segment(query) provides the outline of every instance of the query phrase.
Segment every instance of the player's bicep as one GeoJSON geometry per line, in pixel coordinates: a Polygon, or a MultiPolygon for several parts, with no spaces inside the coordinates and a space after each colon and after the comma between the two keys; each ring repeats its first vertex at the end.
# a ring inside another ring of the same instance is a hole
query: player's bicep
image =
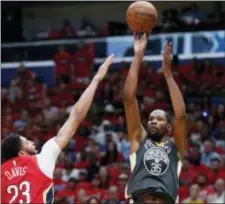
{"type": "MultiPolygon", "coordinates": [[[[142,142],[145,134],[145,131],[141,123],[141,122],[138,105],[136,98],[135,100],[131,101],[125,101],[124,103],[126,119],[128,132],[129,141],[131,142],[131,150],[132,148],[132,146],[137,146],[137,142],[138,143],[142,142]]],[[[134,149],[136,149],[135,147],[134,149]]],[[[130,151],[132,152],[134,151],[130,151]]]]}
{"type": "Polygon", "coordinates": [[[44,174],[50,178],[52,179],[55,166],[56,161],[61,151],[61,149],[58,145],[55,140],[55,138],[51,138],[53,139],[48,140],[43,146],[40,153],[36,156],[37,158],[38,165],[41,170],[44,174]]]}
{"type": "Polygon", "coordinates": [[[181,158],[182,159],[187,150],[187,134],[188,130],[187,123],[187,117],[185,117],[181,119],[175,119],[174,124],[174,141],[178,149],[179,153],[179,154],[181,158]]]}

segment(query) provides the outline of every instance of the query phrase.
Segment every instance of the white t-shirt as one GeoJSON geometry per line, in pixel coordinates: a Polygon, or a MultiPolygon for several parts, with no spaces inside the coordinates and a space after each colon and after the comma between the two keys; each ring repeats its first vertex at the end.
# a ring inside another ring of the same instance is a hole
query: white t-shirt
{"type": "Polygon", "coordinates": [[[36,155],[37,159],[37,162],[39,167],[44,174],[48,177],[52,179],[53,177],[53,173],[55,168],[55,164],[58,157],[61,151],[61,150],[54,138],[53,138],[49,140],[44,144],[40,153],[36,155]]]}

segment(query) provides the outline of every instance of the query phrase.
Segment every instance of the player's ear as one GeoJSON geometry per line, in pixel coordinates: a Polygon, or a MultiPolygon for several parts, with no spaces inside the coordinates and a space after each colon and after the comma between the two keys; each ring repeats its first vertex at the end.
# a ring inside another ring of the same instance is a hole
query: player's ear
{"type": "Polygon", "coordinates": [[[167,126],[167,131],[170,132],[172,131],[172,125],[168,123],[167,126]]]}

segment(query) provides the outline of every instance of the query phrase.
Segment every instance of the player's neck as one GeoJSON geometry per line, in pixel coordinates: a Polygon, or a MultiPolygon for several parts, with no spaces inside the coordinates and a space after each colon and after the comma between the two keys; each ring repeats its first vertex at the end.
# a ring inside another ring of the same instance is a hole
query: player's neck
{"type": "Polygon", "coordinates": [[[158,140],[153,138],[150,136],[147,138],[150,139],[152,142],[157,143],[163,143],[167,141],[168,139],[168,137],[167,136],[163,136],[162,138],[158,140]]]}

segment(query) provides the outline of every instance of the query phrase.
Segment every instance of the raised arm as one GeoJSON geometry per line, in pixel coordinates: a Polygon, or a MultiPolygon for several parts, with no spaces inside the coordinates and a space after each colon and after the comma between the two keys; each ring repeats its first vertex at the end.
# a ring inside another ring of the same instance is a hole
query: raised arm
{"type": "Polygon", "coordinates": [[[187,137],[186,139],[187,131],[187,126],[186,109],[183,97],[181,92],[172,75],[171,68],[171,64],[172,56],[171,58],[172,52],[172,48],[171,43],[167,42],[166,43],[163,55],[163,62],[162,67],[164,76],[168,87],[173,108],[175,114],[174,127],[174,140],[178,148],[181,157],[182,159],[186,151],[186,147],[187,137]]]}
{"type": "Polygon", "coordinates": [[[59,131],[55,139],[55,140],[61,149],[62,149],[66,146],[73,136],[79,125],[85,117],[90,108],[97,88],[100,81],[101,82],[102,81],[107,72],[109,67],[112,63],[114,56],[110,55],[100,67],[98,71],[89,85],[75,105],[74,105],[70,114],[67,120],[59,131]]]}
{"type": "Polygon", "coordinates": [[[138,105],[136,97],[136,91],[137,87],[139,70],[141,66],[141,63],[143,59],[148,39],[148,37],[146,34],[141,38],[135,35],[134,38],[134,51],[135,55],[128,73],[127,79],[126,79],[124,87],[124,103],[126,119],[127,123],[128,133],[128,137],[131,144],[130,154],[131,153],[136,152],[142,139],[145,132],[144,128],[143,128],[141,123],[138,105]]]}

